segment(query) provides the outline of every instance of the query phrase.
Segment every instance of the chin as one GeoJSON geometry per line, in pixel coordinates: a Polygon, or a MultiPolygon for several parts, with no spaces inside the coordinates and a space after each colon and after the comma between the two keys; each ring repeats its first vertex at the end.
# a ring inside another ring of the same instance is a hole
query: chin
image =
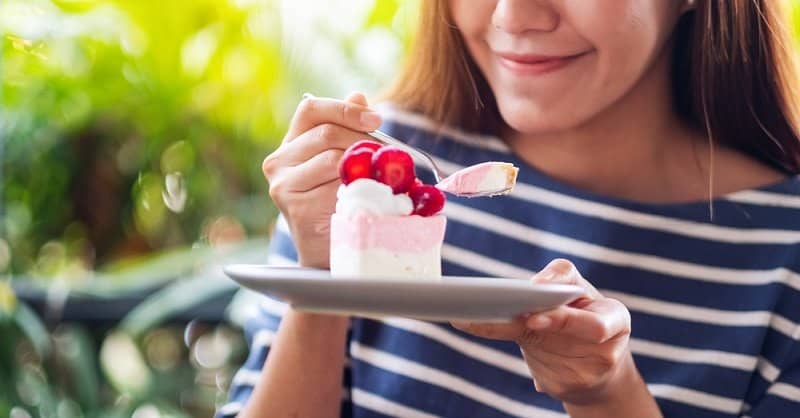
{"type": "Polygon", "coordinates": [[[530,135],[545,134],[566,130],[574,126],[576,122],[570,115],[563,112],[541,111],[541,109],[524,106],[516,106],[512,109],[504,109],[501,104],[499,108],[501,116],[506,124],[513,130],[521,133],[530,135]]]}

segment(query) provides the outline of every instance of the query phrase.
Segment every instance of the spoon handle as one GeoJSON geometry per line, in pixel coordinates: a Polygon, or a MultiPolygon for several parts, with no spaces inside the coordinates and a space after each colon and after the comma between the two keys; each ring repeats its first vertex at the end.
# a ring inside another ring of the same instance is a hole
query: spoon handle
{"type": "Polygon", "coordinates": [[[421,159],[424,164],[428,165],[432,172],[437,183],[442,181],[443,177],[439,169],[432,158],[428,154],[401,141],[379,130],[376,130],[371,132],[367,132],[368,135],[382,143],[398,147],[411,152],[416,156],[418,160],[421,159]]]}

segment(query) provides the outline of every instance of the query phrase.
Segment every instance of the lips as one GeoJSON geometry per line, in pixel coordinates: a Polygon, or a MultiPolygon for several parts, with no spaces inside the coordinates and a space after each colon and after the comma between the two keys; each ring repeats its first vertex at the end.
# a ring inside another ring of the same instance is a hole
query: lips
{"type": "Polygon", "coordinates": [[[541,75],[559,70],[563,68],[585,54],[582,53],[571,55],[558,56],[517,54],[511,53],[496,53],[499,63],[511,72],[518,75],[541,75]]]}

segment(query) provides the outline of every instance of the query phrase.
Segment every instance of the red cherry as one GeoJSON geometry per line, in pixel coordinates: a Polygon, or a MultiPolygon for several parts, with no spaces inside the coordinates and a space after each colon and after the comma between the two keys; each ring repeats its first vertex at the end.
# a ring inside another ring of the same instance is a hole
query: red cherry
{"type": "Polygon", "coordinates": [[[408,193],[413,203],[414,209],[412,213],[423,216],[431,216],[436,214],[443,209],[445,201],[445,196],[443,192],[434,186],[422,184],[414,187],[408,193]]]}
{"type": "Polygon", "coordinates": [[[372,159],[373,170],[372,177],[376,180],[390,186],[395,194],[403,193],[409,190],[414,183],[416,177],[413,159],[407,152],[399,148],[391,146],[384,146],[374,153],[372,159]]]}
{"type": "Polygon", "coordinates": [[[353,144],[347,148],[346,152],[351,152],[360,149],[369,149],[374,152],[383,146],[383,145],[377,142],[369,140],[360,140],[353,144]]]}
{"type": "Polygon", "coordinates": [[[372,163],[373,150],[362,148],[354,151],[348,151],[344,153],[339,165],[339,172],[342,183],[346,185],[359,178],[370,178],[372,173],[372,163]]]}

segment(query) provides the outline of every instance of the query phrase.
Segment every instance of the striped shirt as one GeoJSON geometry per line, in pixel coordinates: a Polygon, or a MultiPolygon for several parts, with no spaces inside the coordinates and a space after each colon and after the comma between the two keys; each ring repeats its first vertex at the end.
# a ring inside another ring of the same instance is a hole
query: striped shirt
{"type": "MultiPolygon", "coordinates": [[[[710,221],[708,201],[679,204],[646,204],[591,194],[554,180],[517,158],[500,139],[448,129],[433,133],[434,123],[419,115],[388,108],[383,130],[431,152],[445,172],[485,161],[508,161],[520,167],[518,183],[512,195],[503,198],[465,199],[449,196],[445,211],[448,223],[442,254],[442,274],[528,278],[554,258],[568,258],[604,295],[622,301],[632,313],[630,348],[641,373],[665,417],[723,418],[730,417],[775,418],[800,418],[800,178],[794,177],[768,186],[733,193],[714,200],[714,219],[710,221]]],[[[353,318],[350,325],[343,391],[342,417],[567,417],[560,402],[534,390],[530,373],[515,343],[483,339],[458,331],[447,324],[392,317],[381,320],[353,318]]],[[[286,306],[276,300],[264,299],[258,316],[248,323],[245,330],[252,344],[250,355],[233,380],[229,402],[220,409],[218,416],[233,416],[249,398],[286,306]]],[[[285,223],[280,219],[271,244],[271,262],[292,262],[297,256],[285,223]]]]}

